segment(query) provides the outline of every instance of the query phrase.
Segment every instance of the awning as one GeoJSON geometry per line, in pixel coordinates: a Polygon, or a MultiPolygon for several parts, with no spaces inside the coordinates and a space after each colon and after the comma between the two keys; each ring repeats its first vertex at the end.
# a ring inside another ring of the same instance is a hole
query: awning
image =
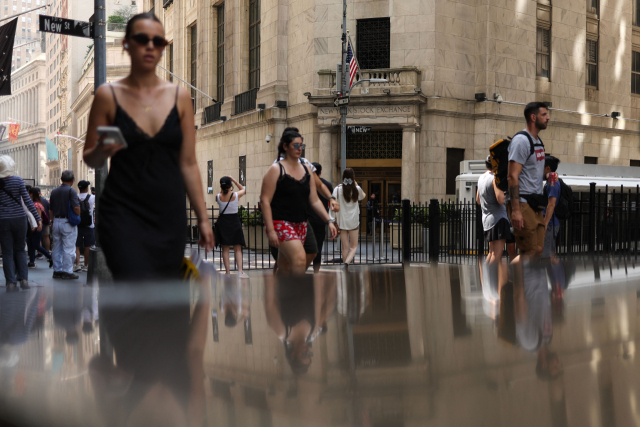
{"type": "Polygon", "coordinates": [[[47,161],[55,160],[59,160],[59,156],[57,147],[55,145],[51,140],[46,137],[45,137],[47,152],[47,161]]]}

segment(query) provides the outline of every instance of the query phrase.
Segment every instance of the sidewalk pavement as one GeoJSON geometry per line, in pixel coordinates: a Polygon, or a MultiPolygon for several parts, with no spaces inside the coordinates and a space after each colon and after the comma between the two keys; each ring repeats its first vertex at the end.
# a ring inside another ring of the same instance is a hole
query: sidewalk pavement
{"type": "MultiPolygon", "coordinates": [[[[36,260],[36,268],[28,268],[28,275],[29,285],[32,287],[40,287],[51,286],[55,283],[62,282],[70,284],[76,284],[79,286],[86,285],[87,279],[87,273],[81,271],[74,273],[79,276],[79,279],[72,280],[52,279],[53,272],[53,268],[49,268],[48,260],[44,259],[36,260]]],[[[3,274],[0,271],[0,288],[4,288],[6,285],[3,274]]],[[[4,289],[0,289],[0,290],[4,291],[4,289]]]]}

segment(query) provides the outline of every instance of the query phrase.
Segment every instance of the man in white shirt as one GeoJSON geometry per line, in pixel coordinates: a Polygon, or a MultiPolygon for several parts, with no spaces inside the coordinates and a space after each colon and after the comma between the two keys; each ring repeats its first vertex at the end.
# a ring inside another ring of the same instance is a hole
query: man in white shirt
{"type": "Polygon", "coordinates": [[[88,271],[89,253],[91,247],[95,245],[94,211],[95,197],[89,191],[90,181],[80,181],[78,184],[79,193],[78,198],[80,202],[81,214],[81,222],[78,226],[78,230],[76,244],[76,256],[74,272],[83,271],[88,271]],[[80,266],[80,258],[81,248],[83,248],[84,256],[84,265],[80,266]]]}

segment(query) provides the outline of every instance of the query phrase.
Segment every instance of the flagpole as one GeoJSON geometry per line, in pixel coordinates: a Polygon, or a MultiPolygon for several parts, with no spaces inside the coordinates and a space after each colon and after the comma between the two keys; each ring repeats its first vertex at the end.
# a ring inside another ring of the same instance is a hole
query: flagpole
{"type": "Polygon", "coordinates": [[[27,11],[21,12],[5,18],[0,19],[0,22],[14,18],[20,16],[24,14],[30,13],[37,10],[47,7],[49,5],[44,5],[37,8],[31,9],[27,11]]]}
{"type": "Polygon", "coordinates": [[[13,47],[13,49],[19,48],[23,46],[39,42],[41,41],[41,39],[37,39],[30,42],[24,43],[20,45],[16,46],[13,47]]]}
{"type": "MultiPolygon", "coordinates": [[[[343,12],[342,35],[342,71],[341,75],[342,79],[341,83],[341,97],[345,96],[347,92],[347,75],[349,75],[348,64],[346,63],[347,55],[347,0],[343,0],[343,12]]],[[[341,124],[341,145],[340,149],[341,167],[341,173],[339,179],[341,181],[342,174],[346,168],[346,128],[347,106],[340,106],[341,124]]]]}

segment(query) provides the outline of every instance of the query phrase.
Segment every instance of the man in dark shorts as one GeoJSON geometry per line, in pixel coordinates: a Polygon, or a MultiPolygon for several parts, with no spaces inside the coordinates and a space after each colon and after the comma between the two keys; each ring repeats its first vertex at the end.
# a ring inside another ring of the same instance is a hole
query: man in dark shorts
{"type": "MultiPolygon", "coordinates": [[[[314,211],[310,209],[309,222],[314,233],[317,246],[317,254],[313,260],[313,265],[314,273],[319,272],[321,264],[322,249],[326,236],[326,225],[314,211]]],[[[313,163],[313,165],[316,169],[317,176],[330,192],[328,193],[333,193],[333,185],[321,177],[322,171],[322,166],[318,163],[313,163]]],[[[329,199],[325,198],[318,190],[318,196],[325,207],[329,210],[329,199]]]]}

